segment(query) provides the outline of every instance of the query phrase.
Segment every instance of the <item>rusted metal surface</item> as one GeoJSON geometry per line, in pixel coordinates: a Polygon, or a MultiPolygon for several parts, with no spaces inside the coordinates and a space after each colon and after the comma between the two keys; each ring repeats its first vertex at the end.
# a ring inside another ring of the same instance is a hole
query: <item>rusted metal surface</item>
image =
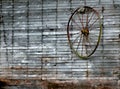
{"type": "MultiPolygon", "coordinates": [[[[0,79],[0,83],[5,84],[3,85],[4,87],[7,86],[17,86],[24,85],[29,87],[29,89],[31,89],[30,86],[32,85],[36,86],[40,86],[41,88],[42,89],[117,89],[119,88],[116,81],[112,80],[102,80],[104,79],[100,80],[101,79],[97,80],[79,80],[81,81],[75,80],[46,80],[30,79],[26,80],[18,79],[20,80],[10,79],[0,79]]],[[[2,87],[2,85],[0,86],[2,87]]]]}

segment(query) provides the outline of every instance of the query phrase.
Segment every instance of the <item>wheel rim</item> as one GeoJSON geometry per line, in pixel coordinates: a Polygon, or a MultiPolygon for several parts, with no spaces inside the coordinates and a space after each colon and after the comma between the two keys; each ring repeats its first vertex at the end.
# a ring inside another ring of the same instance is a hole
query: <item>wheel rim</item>
{"type": "Polygon", "coordinates": [[[86,6],[82,7],[80,7],[75,10],[70,17],[68,22],[67,29],[67,36],[70,47],[72,50],[78,57],[83,58],[87,58],[91,56],[96,50],[99,44],[102,30],[102,26],[100,20],[99,13],[97,11],[90,7],[86,6]]]}

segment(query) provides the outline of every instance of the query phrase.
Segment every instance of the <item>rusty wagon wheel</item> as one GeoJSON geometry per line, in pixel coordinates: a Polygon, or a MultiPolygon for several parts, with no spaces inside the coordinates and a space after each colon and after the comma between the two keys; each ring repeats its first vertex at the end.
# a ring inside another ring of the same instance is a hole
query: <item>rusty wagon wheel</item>
{"type": "Polygon", "coordinates": [[[91,56],[96,50],[99,44],[102,31],[102,27],[99,14],[96,10],[92,8],[87,6],[82,6],[84,7],[80,7],[75,10],[70,17],[67,25],[67,36],[70,47],[72,50],[78,57],[83,58],[87,58],[91,56]]]}

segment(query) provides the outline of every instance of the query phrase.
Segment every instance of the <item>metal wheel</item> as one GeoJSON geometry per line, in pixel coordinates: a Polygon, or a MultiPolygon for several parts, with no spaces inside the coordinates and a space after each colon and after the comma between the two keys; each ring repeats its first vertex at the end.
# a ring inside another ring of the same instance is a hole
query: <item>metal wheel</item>
{"type": "Polygon", "coordinates": [[[100,20],[99,13],[95,10],[93,8],[86,6],[82,6],[84,7],[80,7],[75,10],[70,17],[68,22],[67,29],[67,34],[68,40],[70,47],[72,50],[78,57],[83,58],[87,58],[91,56],[96,50],[99,44],[102,31],[102,26],[100,20]]]}

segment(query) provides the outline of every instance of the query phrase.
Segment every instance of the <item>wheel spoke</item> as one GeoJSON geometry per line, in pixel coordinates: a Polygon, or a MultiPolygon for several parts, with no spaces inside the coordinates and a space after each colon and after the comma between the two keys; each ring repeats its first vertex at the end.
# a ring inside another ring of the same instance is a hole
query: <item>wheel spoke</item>
{"type": "Polygon", "coordinates": [[[87,17],[86,22],[86,27],[88,27],[88,19],[89,15],[87,13],[86,19],[87,17]]]}
{"type": "Polygon", "coordinates": [[[83,53],[84,54],[83,50],[84,52],[85,40],[85,36],[83,34],[82,46],[82,52],[81,53],[83,54],[80,55],[84,56],[83,53]]]}
{"type": "Polygon", "coordinates": [[[82,34],[80,35],[80,39],[78,43],[76,51],[77,51],[79,47],[81,42],[82,34]]]}
{"type": "Polygon", "coordinates": [[[73,18],[72,17],[72,21],[77,25],[80,30],[81,28],[73,18]]]}
{"type": "Polygon", "coordinates": [[[83,21],[81,19],[79,14],[77,14],[78,17],[80,21],[82,28],[83,30],[84,26],[83,21]]]}
{"type": "Polygon", "coordinates": [[[89,44],[90,51],[92,51],[91,42],[90,41],[90,37],[88,37],[87,41],[89,44]]]}
{"type": "MultiPolygon", "coordinates": [[[[83,13],[82,15],[82,24],[83,22],[83,13]]],[[[83,23],[83,27],[84,29],[84,25],[83,23]]]]}
{"type": "Polygon", "coordinates": [[[82,44],[82,48],[81,55],[83,55],[83,43],[84,37],[83,35],[82,44]]]}
{"type": "Polygon", "coordinates": [[[87,46],[87,36],[86,39],[85,44],[86,42],[85,47],[86,55],[88,55],[87,46]]]}
{"type": "Polygon", "coordinates": [[[74,27],[70,25],[69,27],[72,31],[75,27],[76,30],[80,30],[75,26],[74,27]]]}
{"type": "Polygon", "coordinates": [[[94,24],[99,18],[98,18],[90,25],[89,30],[91,30],[91,29],[94,24]]]}
{"type": "Polygon", "coordinates": [[[89,20],[88,19],[88,23],[89,23],[94,15],[95,12],[93,12],[89,20]]]}
{"type": "Polygon", "coordinates": [[[72,46],[74,44],[79,37],[79,34],[72,43],[72,46]]]}

